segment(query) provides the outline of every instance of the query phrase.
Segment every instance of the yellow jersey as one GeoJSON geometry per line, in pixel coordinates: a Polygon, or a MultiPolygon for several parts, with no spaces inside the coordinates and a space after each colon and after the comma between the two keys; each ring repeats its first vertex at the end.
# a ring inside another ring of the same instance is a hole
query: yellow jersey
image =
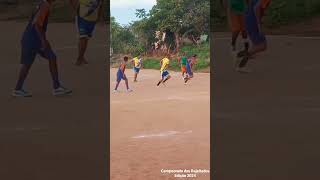
{"type": "Polygon", "coordinates": [[[140,59],[137,58],[139,57],[135,57],[134,59],[133,57],[134,67],[139,68],[141,68],[141,63],[140,59]]]}
{"type": "Polygon", "coordinates": [[[97,21],[98,17],[98,13],[99,9],[100,8],[102,4],[100,3],[103,1],[99,0],[79,0],[79,16],[88,21],[97,21]]]}
{"type": "Polygon", "coordinates": [[[167,66],[168,64],[169,66],[170,60],[168,58],[164,58],[163,60],[162,58],[162,63],[160,71],[162,72],[162,71],[166,70],[167,66]]]}

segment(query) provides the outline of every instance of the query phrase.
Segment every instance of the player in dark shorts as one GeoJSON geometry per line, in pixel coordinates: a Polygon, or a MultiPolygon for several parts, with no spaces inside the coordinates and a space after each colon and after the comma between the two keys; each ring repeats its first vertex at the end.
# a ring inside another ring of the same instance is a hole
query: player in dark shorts
{"type": "Polygon", "coordinates": [[[70,3],[73,8],[74,13],[76,17],[75,18],[76,27],[78,31],[79,37],[79,42],[78,44],[79,48],[78,53],[78,57],[75,63],[75,65],[79,66],[81,65],[88,64],[88,62],[85,58],[85,55],[87,48],[89,40],[93,35],[94,30],[97,23],[101,18],[103,10],[102,9],[103,0],[69,0],[70,3]]]}
{"type": "Polygon", "coordinates": [[[185,85],[187,85],[187,82],[193,78],[193,69],[192,71],[193,65],[195,65],[197,61],[197,56],[195,53],[192,57],[187,60],[186,70],[186,74],[184,82],[185,82],[185,85]]]}
{"type": "Polygon", "coordinates": [[[126,85],[127,91],[127,92],[131,92],[132,91],[129,87],[128,82],[128,80],[125,74],[125,71],[128,60],[128,58],[126,55],[123,59],[123,60],[120,65],[117,72],[117,80],[115,88],[113,92],[118,92],[118,87],[122,79],[123,80],[124,80],[126,85]]]}
{"type": "Polygon", "coordinates": [[[247,67],[247,63],[251,57],[258,53],[265,51],[267,48],[267,43],[265,35],[262,31],[261,26],[261,21],[266,9],[269,5],[271,1],[272,0],[249,0],[248,5],[248,9],[246,15],[246,29],[249,37],[253,45],[248,51],[242,51],[238,53],[238,57],[241,59],[238,64],[237,67],[237,71],[242,72],[250,72],[250,71],[247,67]]]}
{"type": "Polygon", "coordinates": [[[32,16],[23,34],[21,42],[21,67],[19,77],[15,88],[12,93],[12,96],[17,97],[30,97],[33,95],[23,89],[24,82],[28,75],[30,69],[35,59],[36,55],[39,55],[49,61],[49,67],[53,83],[53,95],[57,96],[64,95],[72,93],[72,91],[67,89],[62,86],[59,79],[58,72],[56,56],[51,47],[46,37],[46,33],[47,29],[48,19],[50,8],[54,0],[41,0],[35,11],[32,16]]]}

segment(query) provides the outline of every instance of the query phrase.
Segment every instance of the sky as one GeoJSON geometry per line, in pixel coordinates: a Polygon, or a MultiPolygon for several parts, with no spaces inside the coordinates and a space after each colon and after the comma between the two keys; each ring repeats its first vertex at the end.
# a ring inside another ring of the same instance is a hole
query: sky
{"type": "Polygon", "coordinates": [[[131,22],[138,19],[135,14],[137,8],[138,9],[145,9],[147,13],[156,3],[156,0],[110,0],[110,4],[111,16],[113,16],[115,17],[117,22],[121,24],[119,25],[127,25],[131,22]]]}

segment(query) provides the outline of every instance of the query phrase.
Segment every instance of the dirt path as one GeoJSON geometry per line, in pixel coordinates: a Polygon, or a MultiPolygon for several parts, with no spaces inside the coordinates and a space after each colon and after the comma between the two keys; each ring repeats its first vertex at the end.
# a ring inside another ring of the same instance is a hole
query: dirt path
{"type": "MultiPolygon", "coordinates": [[[[154,70],[143,70],[141,71],[138,83],[131,83],[133,75],[131,68],[126,71],[130,81],[130,86],[134,91],[131,93],[111,93],[111,180],[154,180],[175,179],[172,174],[162,174],[160,169],[209,169],[210,147],[210,130],[209,126],[210,122],[210,103],[209,99],[210,95],[210,83],[209,74],[205,73],[199,73],[195,74],[195,78],[186,87],[183,83],[180,73],[176,73],[172,72],[173,78],[168,82],[166,87],[162,85],[158,88],[155,86],[160,76],[158,71],[154,70]]],[[[116,69],[111,69],[111,91],[114,87],[116,69]]],[[[197,180],[209,180],[209,174],[198,174],[197,180]]],[[[124,91],[125,87],[123,81],[119,89],[124,91]]]]}
{"type": "Polygon", "coordinates": [[[320,87],[318,82],[320,72],[319,55],[320,38],[273,36],[268,36],[269,50],[257,57],[255,62],[250,63],[254,71],[250,74],[240,74],[233,71],[229,53],[229,41],[226,35],[219,33],[214,40],[214,68],[215,68],[212,94],[214,98],[212,115],[215,121],[216,146],[217,150],[215,154],[217,169],[216,179],[232,180],[236,179],[257,180],[277,180],[320,179],[318,168],[320,146],[319,145],[319,107],[320,97],[319,93],[320,87]]]}
{"type": "Polygon", "coordinates": [[[95,37],[90,43],[88,54],[89,66],[81,68],[76,67],[72,64],[76,57],[77,49],[76,31],[73,24],[49,24],[48,37],[57,53],[63,83],[74,90],[72,97],[56,98],[51,95],[51,81],[46,60],[36,60],[27,80],[26,88],[32,92],[35,97],[23,99],[15,99],[10,97],[13,88],[18,74],[20,51],[20,43],[21,33],[25,27],[25,23],[5,22],[0,22],[1,29],[1,51],[0,80],[1,84],[0,93],[0,104],[1,108],[0,125],[0,179],[22,180],[66,180],[75,179],[79,180],[98,179],[104,179],[104,162],[106,122],[107,116],[106,112],[107,104],[106,100],[107,95],[105,59],[106,51],[104,45],[106,41],[105,27],[97,27],[95,37]]]}

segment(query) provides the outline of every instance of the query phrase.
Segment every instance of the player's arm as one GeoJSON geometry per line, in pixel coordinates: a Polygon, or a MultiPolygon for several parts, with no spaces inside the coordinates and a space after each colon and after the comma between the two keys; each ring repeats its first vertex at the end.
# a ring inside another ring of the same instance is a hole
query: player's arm
{"type": "Polygon", "coordinates": [[[124,64],[121,64],[120,67],[121,70],[124,75],[124,68],[125,70],[124,66],[125,68],[124,64]]]}
{"type": "Polygon", "coordinates": [[[49,8],[48,4],[42,3],[44,4],[41,4],[40,8],[34,19],[33,23],[38,35],[42,45],[42,48],[44,48],[48,47],[48,43],[47,41],[45,32],[43,27],[44,25],[44,21],[45,21],[47,16],[49,12],[49,8]]]}

